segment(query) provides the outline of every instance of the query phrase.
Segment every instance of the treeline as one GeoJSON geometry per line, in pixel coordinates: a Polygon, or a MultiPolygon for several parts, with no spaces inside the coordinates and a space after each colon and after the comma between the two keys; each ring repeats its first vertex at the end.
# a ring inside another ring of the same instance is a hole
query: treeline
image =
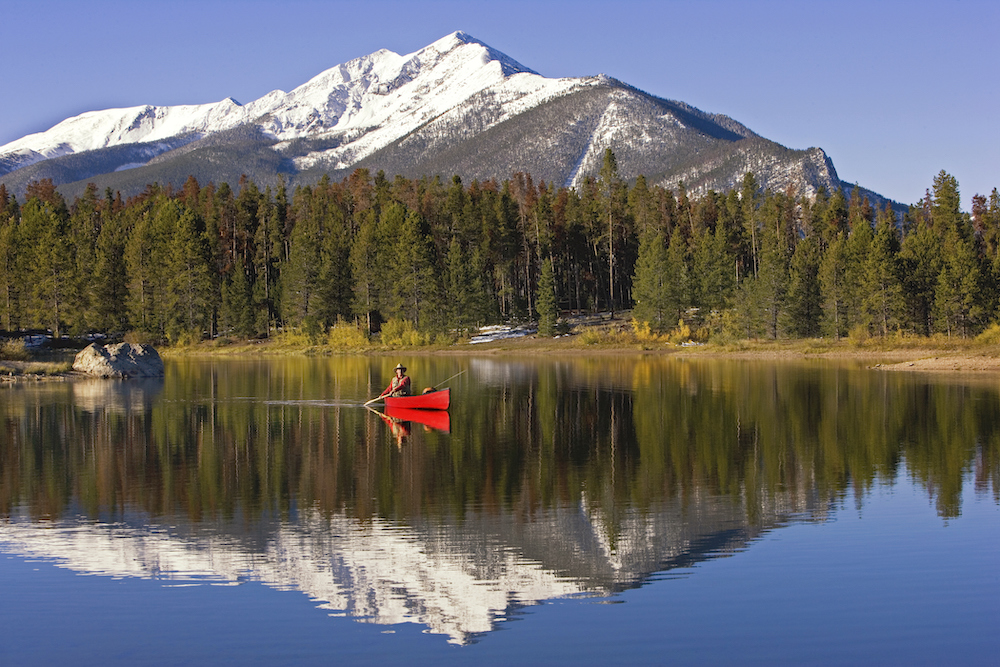
{"type": "Polygon", "coordinates": [[[10,331],[41,327],[55,334],[138,331],[174,342],[218,335],[261,337],[289,327],[317,335],[338,322],[352,322],[369,334],[388,322],[427,334],[464,335],[478,325],[538,317],[547,333],[559,312],[629,309],[655,331],[668,331],[683,321],[706,336],[787,337],[945,333],[972,336],[996,318],[1000,283],[1000,193],[975,197],[971,214],[962,213],[957,180],[941,171],[925,199],[899,218],[889,206],[877,211],[856,190],[849,199],[840,191],[803,199],[790,192],[762,191],[749,173],[738,190],[692,197],[685,190],[650,187],[642,176],[632,185],[618,176],[614,155],[607,151],[600,175],[573,189],[537,182],[522,172],[501,183],[394,178],[359,170],[339,183],[325,177],[313,186],[261,190],[244,177],[237,188],[188,180],[179,191],[154,185],[130,200],[92,186],[69,205],[48,180],[32,183],[21,204],[0,185],[0,327],[10,331]]]}

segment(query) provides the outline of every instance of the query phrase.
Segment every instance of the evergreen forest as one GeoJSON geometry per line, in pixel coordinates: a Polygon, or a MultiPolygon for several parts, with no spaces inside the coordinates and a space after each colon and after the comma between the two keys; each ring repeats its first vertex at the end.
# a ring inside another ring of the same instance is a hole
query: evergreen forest
{"type": "Polygon", "coordinates": [[[262,190],[245,176],[235,188],[188,179],[181,189],[151,185],[133,199],[89,186],[83,195],[68,203],[48,179],[30,184],[21,203],[0,184],[0,327],[8,331],[43,329],[55,335],[134,332],[176,344],[220,336],[255,338],[295,329],[317,337],[339,323],[352,325],[363,334],[406,330],[425,340],[463,338],[484,324],[539,319],[543,334],[552,334],[559,314],[632,311],[633,320],[661,333],[686,325],[700,338],[786,338],[906,335],[974,336],[997,319],[1000,299],[1000,193],[974,196],[971,213],[961,212],[958,180],[942,170],[923,199],[901,216],[888,205],[878,210],[858,193],[819,192],[813,199],[762,189],[750,172],[732,192],[695,194],[620,178],[613,153],[606,151],[601,171],[576,190],[534,180],[521,172],[502,182],[394,178],[360,169],[338,183],[325,176],[313,185],[262,190]]]}

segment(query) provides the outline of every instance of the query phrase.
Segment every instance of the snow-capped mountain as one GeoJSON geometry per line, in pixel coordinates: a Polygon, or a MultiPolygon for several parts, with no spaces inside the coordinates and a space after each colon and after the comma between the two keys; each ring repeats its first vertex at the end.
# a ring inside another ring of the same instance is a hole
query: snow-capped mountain
{"type": "Polygon", "coordinates": [[[841,187],[834,168],[821,149],[791,150],[762,138],[727,116],[708,114],[688,105],[658,98],[606,77],[550,79],[459,31],[414,53],[402,56],[384,49],[327,70],[291,92],[274,91],[244,106],[230,98],[214,104],[160,107],[149,106],[88,112],[0,147],[0,180],[18,194],[33,180],[52,178],[68,195],[79,191],[87,182],[133,194],[153,181],[178,186],[192,174],[202,182],[236,182],[244,173],[262,185],[278,180],[312,182],[323,172],[340,178],[359,166],[407,176],[433,175],[504,179],[521,170],[540,180],[575,186],[598,170],[605,147],[614,150],[623,176],[645,175],[651,182],[672,186],[682,180],[690,191],[731,188],[750,170],[763,185],[779,190],[793,184],[802,193],[841,187]]]}

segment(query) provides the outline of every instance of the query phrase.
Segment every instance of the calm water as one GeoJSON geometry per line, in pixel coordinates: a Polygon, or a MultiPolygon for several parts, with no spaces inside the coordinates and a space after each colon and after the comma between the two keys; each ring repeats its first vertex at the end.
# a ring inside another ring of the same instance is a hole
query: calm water
{"type": "Polygon", "coordinates": [[[165,381],[142,383],[92,381],[0,387],[0,664],[11,664],[537,664],[998,664],[1000,616],[1000,379],[888,374],[853,365],[674,360],[640,357],[563,359],[405,358],[418,388],[455,375],[449,419],[401,422],[360,406],[386,384],[397,359],[344,358],[243,361],[168,361],[165,381]]]}

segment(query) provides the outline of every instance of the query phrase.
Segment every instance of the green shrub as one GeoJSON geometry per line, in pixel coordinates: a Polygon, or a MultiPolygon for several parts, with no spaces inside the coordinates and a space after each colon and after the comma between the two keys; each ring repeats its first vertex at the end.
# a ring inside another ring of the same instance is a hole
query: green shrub
{"type": "Polygon", "coordinates": [[[381,340],[384,345],[405,347],[426,345],[430,343],[431,338],[430,334],[425,334],[417,331],[409,320],[397,318],[392,318],[383,324],[381,332],[381,340]]]}
{"type": "Polygon", "coordinates": [[[202,331],[178,329],[168,332],[168,341],[172,347],[188,347],[196,345],[202,340],[202,331]]]}
{"type": "Polygon", "coordinates": [[[313,343],[309,334],[302,329],[292,328],[286,328],[274,336],[275,347],[310,347],[313,343]]]}
{"type": "Polygon", "coordinates": [[[677,327],[668,332],[667,339],[673,344],[677,345],[692,339],[692,335],[690,327],[683,322],[683,320],[679,320],[677,327]]]}
{"type": "Polygon", "coordinates": [[[1000,324],[994,323],[977,336],[975,338],[975,343],[983,345],[996,345],[1000,344],[1000,324]]]}
{"type": "Polygon", "coordinates": [[[332,348],[341,350],[356,349],[366,349],[369,345],[369,340],[365,333],[352,323],[342,321],[328,328],[326,339],[326,344],[332,348]]]}
{"type": "Polygon", "coordinates": [[[16,361],[26,361],[30,358],[30,354],[22,339],[14,339],[4,342],[0,347],[0,359],[16,361]]]}
{"type": "Polygon", "coordinates": [[[848,335],[850,341],[854,346],[862,347],[866,345],[870,338],[870,334],[867,325],[859,324],[850,328],[848,335]]]}

